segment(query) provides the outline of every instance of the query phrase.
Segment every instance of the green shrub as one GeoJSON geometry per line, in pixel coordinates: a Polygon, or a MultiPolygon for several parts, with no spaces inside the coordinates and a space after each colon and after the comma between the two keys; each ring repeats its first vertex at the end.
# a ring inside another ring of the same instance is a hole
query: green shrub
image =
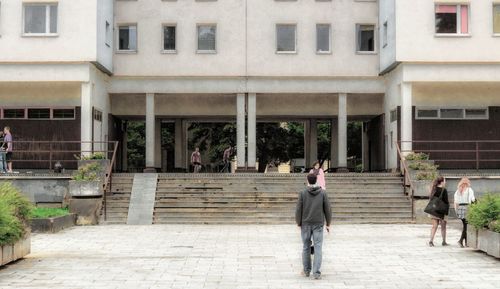
{"type": "Polygon", "coordinates": [[[429,160],[429,155],[428,155],[424,153],[410,153],[406,157],[405,156],[406,160],[410,161],[425,160],[429,160]]]}
{"type": "Polygon", "coordinates": [[[438,175],[437,171],[421,171],[416,174],[416,179],[420,181],[423,180],[431,180],[431,181],[435,180],[438,176],[438,175]]]}
{"type": "Polygon", "coordinates": [[[106,155],[105,154],[101,152],[97,152],[89,155],[74,155],[76,159],[81,160],[97,160],[106,159],[106,155]]]}
{"type": "Polygon", "coordinates": [[[474,204],[471,205],[467,216],[468,222],[473,226],[478,229],[486,228],[488,227],[496,232],[500,232],[499,216],[500,214],[500,194],[487,194],[481,198],[474,204]]]}
{"type": "Polygon", "coordinates": [[[437,171],[438,167],[438,166],[430,164],[431,163],[422,162],[416,161],[418,162],[411,163],[409,166],[409,168],[414,170],[431,171],[437,171]]]}
{"type": "Polygon", "coordinates": [[[0,245],[12,244],[21,239],[26,233],[29,226],[29,220],[31,216],[31,212],[33,207],[29,200],[25,197],[10,183],[2,183],[0,186],[0,245]]]}
{"type": "Polygon", "coordinates": [[[70,214],[68,208],[44,208],[38,207],[33,209],[32,214],[32,218],[47,218],[63,216],[70,214]]]}
{"type": "Polygon", "coordinates": [[[99,180],[99,176],[101,168],[99,164],[95,163],[91,163],[81,167],[75,173],[72,177],[73,180],[78,181],[92,181],[99,180]]]}

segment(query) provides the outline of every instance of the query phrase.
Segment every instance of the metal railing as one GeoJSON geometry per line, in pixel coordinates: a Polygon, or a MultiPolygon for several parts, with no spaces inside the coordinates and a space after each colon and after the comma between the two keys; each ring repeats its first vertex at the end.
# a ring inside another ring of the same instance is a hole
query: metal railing
{"type": "Polygon", "coordinates": [[[401,150],[402,154],[413,152],[420,152],[428,154],[432,160],[442,168],[461,169],[500,169],[500,141],[490,140],[479,140],[475,141],[463,140],[451,140],[449,141],[400,141],[401,147],[405,147],[405,144],[411,144],[411,150],[401,150]]]}
{"type": "Polygon", "coordinates": [[[409,195],[412,201],[411,209],[412,215],[412,219],[414,216],[414,210],[413,197],[415,188],[411,178],[408,165],[406,159],[403,155],[403,153],[398,143],[396,143],[396,146],[398,155],[398,159],[400,162],[401,173],[403,174],[403,185],[405,190],[409,188],[409,195]]]}

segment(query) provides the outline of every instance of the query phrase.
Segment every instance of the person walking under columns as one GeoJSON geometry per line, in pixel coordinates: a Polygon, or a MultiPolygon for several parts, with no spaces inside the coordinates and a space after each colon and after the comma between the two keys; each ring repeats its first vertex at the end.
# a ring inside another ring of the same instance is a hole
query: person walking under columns
{"type": "Polygon", "coordinates": [[[447,218],[449,207],[448,193],[445,187],[446,183],[445,177],[439,176],[434,182],[431,188],[430,198],[431,202],[434,197],[439,198],[443,202],[446,207],[442,212],[434,211],[429,215],[432,219],[432,225],[429,244],[430,247],[434,247],[433,241],[439,224],[441,226],[442,246],[447,246],[446,239],[446,232],[447,218]]]}
{"type": "Polygon", "coordinates": [[[2,146],[6,152],[6,160],[8,169],[7,170],[8,174],[13,172],[12,165],[12,159],[13,143],[13,139],[10,131],[10,127],[6,126],[3,131],[4,135],[4,141],[2,145],[2,146]]]}
{"type": "Polygon", "coordinates": [[[191,164],[193,165],[194,169],[194,173],[199,173],[201,169],[201,155],[199,149],[199,147],[196,147],[194,152],[192,153],[191,158],[191,164]]]}
{"type": "Polygon", "coordinates": [[[462,221],[463,227],[461,237],[458,242],[459,245],[462,249],[464,246],[464,239],[465,241],[465,246],[467,246],[467,222],[466,218],[469,205],[475,202],[474,192],[471,187],[471,183],[468,178],[464,177],[460,181],[457,187],[457,190],[454,195],[454,206],[456,213],[457,217],[462,221]]]}
{"type": "Polygon", "coordinates": [[[326,219],[326,230],[330,233],[331,216],[332,218],[331,209],[327,194],[317,183],[317,176],[314,174],[307,175],[308,185],[306,189],[300,193],[296,209],[295,217],[297,225],[301,228],[301,236],[303,244],[302,256],[303,268],[303,275],[309,277],[312,269],[314,279],[321,279],[322,248],[324,224],[326,219]],[[314,262],[311,269],[311,236],[314,244],[314,262]]]}
{"type": "Polygon", "coordinates": [[[224,166],[221,172],[227,173],[231,172],[231,157],[233,153],[233,148],[234,147],[230,146],[228,148],[224,150],[223,155],[223,160],[224,166]]]}

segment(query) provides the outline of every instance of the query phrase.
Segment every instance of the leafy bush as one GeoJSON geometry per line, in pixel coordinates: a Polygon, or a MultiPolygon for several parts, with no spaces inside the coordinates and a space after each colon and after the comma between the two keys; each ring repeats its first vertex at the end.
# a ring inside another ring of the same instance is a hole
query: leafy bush
{"type": "Polygon", "coordinates": [[[100,172],[101,168],[99,164],[95,163],[91,163],[81,167],[75,173],[72,177],[73,180],[78,181],[92,181],[99,180],[100,176],[100,172]]]}
{"type": "Polygon", "coordinates": [[[29,220],[31,216],[32,209],[32,205],[27,198],[22,195],[11,183],[2,183],[0,186],[0,245],[12,244],[24,237],[29,227],[29,220]]]}
{"type": "Polygon", "coordinates": [[[429,160],[429,155],[424,153],[411,153],[406,156],[406,160],[411,161],[425,160],[429,160]]]}
{"type": "Polygon", "coordinates": [[[500,194],[488,194],[478,200],[477,203],[471,205],[467,216],[468,222],[476,228],[478,229],[487,228],[489,227],[492,230],[500,233],[500,224],[499,220],[500,210],[500,194]]]}
{"type": "Polygon", "coordinates": [[[435,180],[438,176],[438,175],[437,171],[421,171],[416,174],[416,179],[420,181],[423,180],[435,180]]]}
{"type": "Polygon", "coordinates": [[[438,166],[430,164],[431,163],[422,162],[416,161],[418,162],[411,163],[409,166],[409,168],[414,170],[431,171],[437,171],[438,167],[438,166]]]}
{"type": "Polygon", "coordinates": [[[76,159],[81,160],[97,160],[106,159],[106,158],[105,154],[101,152],[97,152],[89,155],[79,155],[81,156],[75,155],[75,157],[76,159]]]}
{"type": "Polygon", "coordinates": [[[32,214],[32,218],[47,218],[63,216],[70,214],[68,208],[44,208],[38,207],[33,209],[32,214]]]}

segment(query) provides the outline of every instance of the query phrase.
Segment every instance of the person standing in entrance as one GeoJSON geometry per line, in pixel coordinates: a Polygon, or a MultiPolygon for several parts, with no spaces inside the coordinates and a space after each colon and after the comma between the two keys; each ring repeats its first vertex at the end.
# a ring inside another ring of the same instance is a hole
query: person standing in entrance
{"type": "Polygon", "coordinates": [[[330,232],[331,218],[332,218],[331,209],[327,194],[317,183],[317,176],[314,174],[307,175],[308,185],[306,189],[300,193],[296,209],[295,217],[297,225],[301,228],[301,236],[303,244],[302,256],[303,268],[303,275],[309,278],[312,269],[314,279],[321,279],[322,248],[324,224],[326,220],[326,229],[328,233],[330,232]],[[311,269],[311,238],[312,236],[314,247],[314,262],[311,269]]]}
{"type": "Polygon", "coordinates": [[[320,161],[316,161],[315,163],[314,161],[312,168],[309,173],[311,174],[315,174],[317,177],[317,184],[324,190],[326,190],[326,186],[325,175],[324,171],[320,166],[320,161]]]}
{"type": "Polygon", "coordinates": [[[13,171],[12,167],[12,163],[13,139],[10,131],[10,127],[6,126],[3,131],[4,133],[4,141],[2,146],[5,150],[6,152],[7,172],[8,173],[12,173],[13,171]]]}
{"type": "Polygon", "coordinates": [[[228,173],[232,170],[230,169],[231,165],[231,156],[233,152],[233,148],[231,146],[224,150],[223,156],[223,160],[224,166],[221,172],[228,173]]]}
{"type": "Polygon", "coordinates": [[[199,173],[201,169],[201,155],[199,149],[199,147],[196,147],[194,152],[192,153],[191,158],[191,164],[193,165],[194,169],[194,173],[199,173]]]}
{"type": "Polygon", "coordinates": [[[460,181],[457,187],[457,190],[454,195],[454,206],[456,213],[457,217],[462,221],[463,227],[461,237],[458,242],[458,245],[462,248],[464,248],[464,239],[465,241],[465,246],[467,246],[467,222],[466,218],[469,205],[475,202],[474,192],[471,187],[471,183],[468,178],[464,177],[460,181]]]}

